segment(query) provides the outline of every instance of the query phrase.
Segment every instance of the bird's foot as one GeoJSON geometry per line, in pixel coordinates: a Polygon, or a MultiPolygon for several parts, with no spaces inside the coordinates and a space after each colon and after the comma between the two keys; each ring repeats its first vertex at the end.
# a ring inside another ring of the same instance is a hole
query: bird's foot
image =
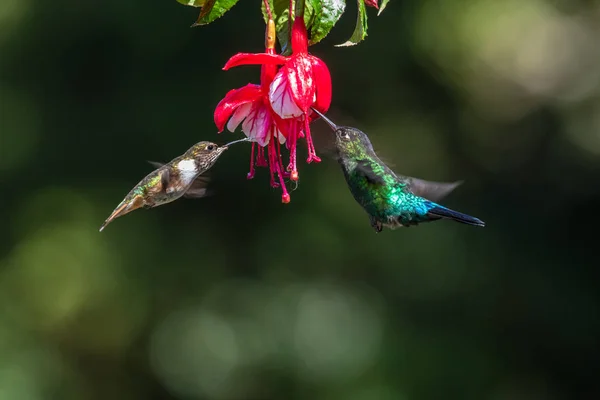
{"type": "Polygon", "coordinates": [[[374,229],[376,233],[380,233],[381,232],[383,228],[383,224],[379,221],[371,217],[370,219],[371,225],[374,229]]]}

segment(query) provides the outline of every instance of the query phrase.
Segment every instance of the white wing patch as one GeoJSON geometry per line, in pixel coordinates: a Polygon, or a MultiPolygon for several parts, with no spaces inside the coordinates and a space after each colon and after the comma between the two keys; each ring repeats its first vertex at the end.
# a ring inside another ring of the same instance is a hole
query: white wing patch
{"type": "Polygon", "coordinates": [[[188,185],[192,183],[197,176],[197,169],[196,162],[191,159],[186,159],[188,160],[183,160],[178,163],[177,167],[180,172],[181,180],[184,185],[188,185]]]}

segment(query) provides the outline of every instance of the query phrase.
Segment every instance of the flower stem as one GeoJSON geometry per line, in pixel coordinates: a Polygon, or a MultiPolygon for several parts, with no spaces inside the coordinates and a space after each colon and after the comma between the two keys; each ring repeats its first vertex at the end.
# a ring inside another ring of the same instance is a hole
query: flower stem
{"type": "Polygon", "coordinates": [[[295,5],[295,17],[299,17],[303,18],[304,16],[305,4],[305,0],[296,0],[295,5]]]}
{"type": "Polygon", "coordinates": [[[272,20],[272,14],[270,6],[268,0],[263,0],[264,6],[265,4],[265,9],[269,20],[272,20]]]}
{"type": "Polygon", "coordinates": [[[294,0],[289,0],[289,4],[288,21],[288,39],[291,43],[292,34],[293,16],[294,0]]]}

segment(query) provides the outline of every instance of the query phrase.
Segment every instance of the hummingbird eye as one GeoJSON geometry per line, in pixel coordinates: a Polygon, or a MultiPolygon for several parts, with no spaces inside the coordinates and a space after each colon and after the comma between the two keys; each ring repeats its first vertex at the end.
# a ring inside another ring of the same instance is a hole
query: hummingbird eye
{"type": "Polygon", "coordinates": [[[214,149],[214,145],[209,145],[206,147],[208,148],[206,149],[210,151],[214,149]]]}

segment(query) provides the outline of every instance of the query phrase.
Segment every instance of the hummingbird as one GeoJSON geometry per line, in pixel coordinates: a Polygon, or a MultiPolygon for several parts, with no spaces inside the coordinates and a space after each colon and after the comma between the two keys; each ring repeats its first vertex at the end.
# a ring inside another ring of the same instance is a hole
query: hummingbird
{"type": "Polygon", "coordinates": [[[240,142],[249,141],[248,137],[220,146],[212,142],[204,141],[197,143],[180,156],[165,164],[154,162],[150,162],[156,169],[150,173],[133,188],[111,214],[100,228],[100,232],[115,219],[139,208],[153,208],[173,201],[183,196],[190,198],[199,198],[207,196],[209,193],[206,188],[209,180],[206,176],[200,176],[212,167],[223,152],[231,145],[240,142]]]}
{"type": "Polygon", "coordinates": [[[411,226],[442,219],[448,219],[465,224],[483,227],[485,223],[479,219],[450,209],[436,203],[462,183],[461,181],[452,183],[432,182],[406,176],[398,175],[392,170],[377,156],[367,135],[358,129],[345,126],[338,126],[318,111],[312,108],[329,126],[335,133],[335,144],[338,161],[343,171],[347,183],[352,194],[355,199],[369,215],[371,225],[378,234],[385,227],[392,229],[411,226]]]}

